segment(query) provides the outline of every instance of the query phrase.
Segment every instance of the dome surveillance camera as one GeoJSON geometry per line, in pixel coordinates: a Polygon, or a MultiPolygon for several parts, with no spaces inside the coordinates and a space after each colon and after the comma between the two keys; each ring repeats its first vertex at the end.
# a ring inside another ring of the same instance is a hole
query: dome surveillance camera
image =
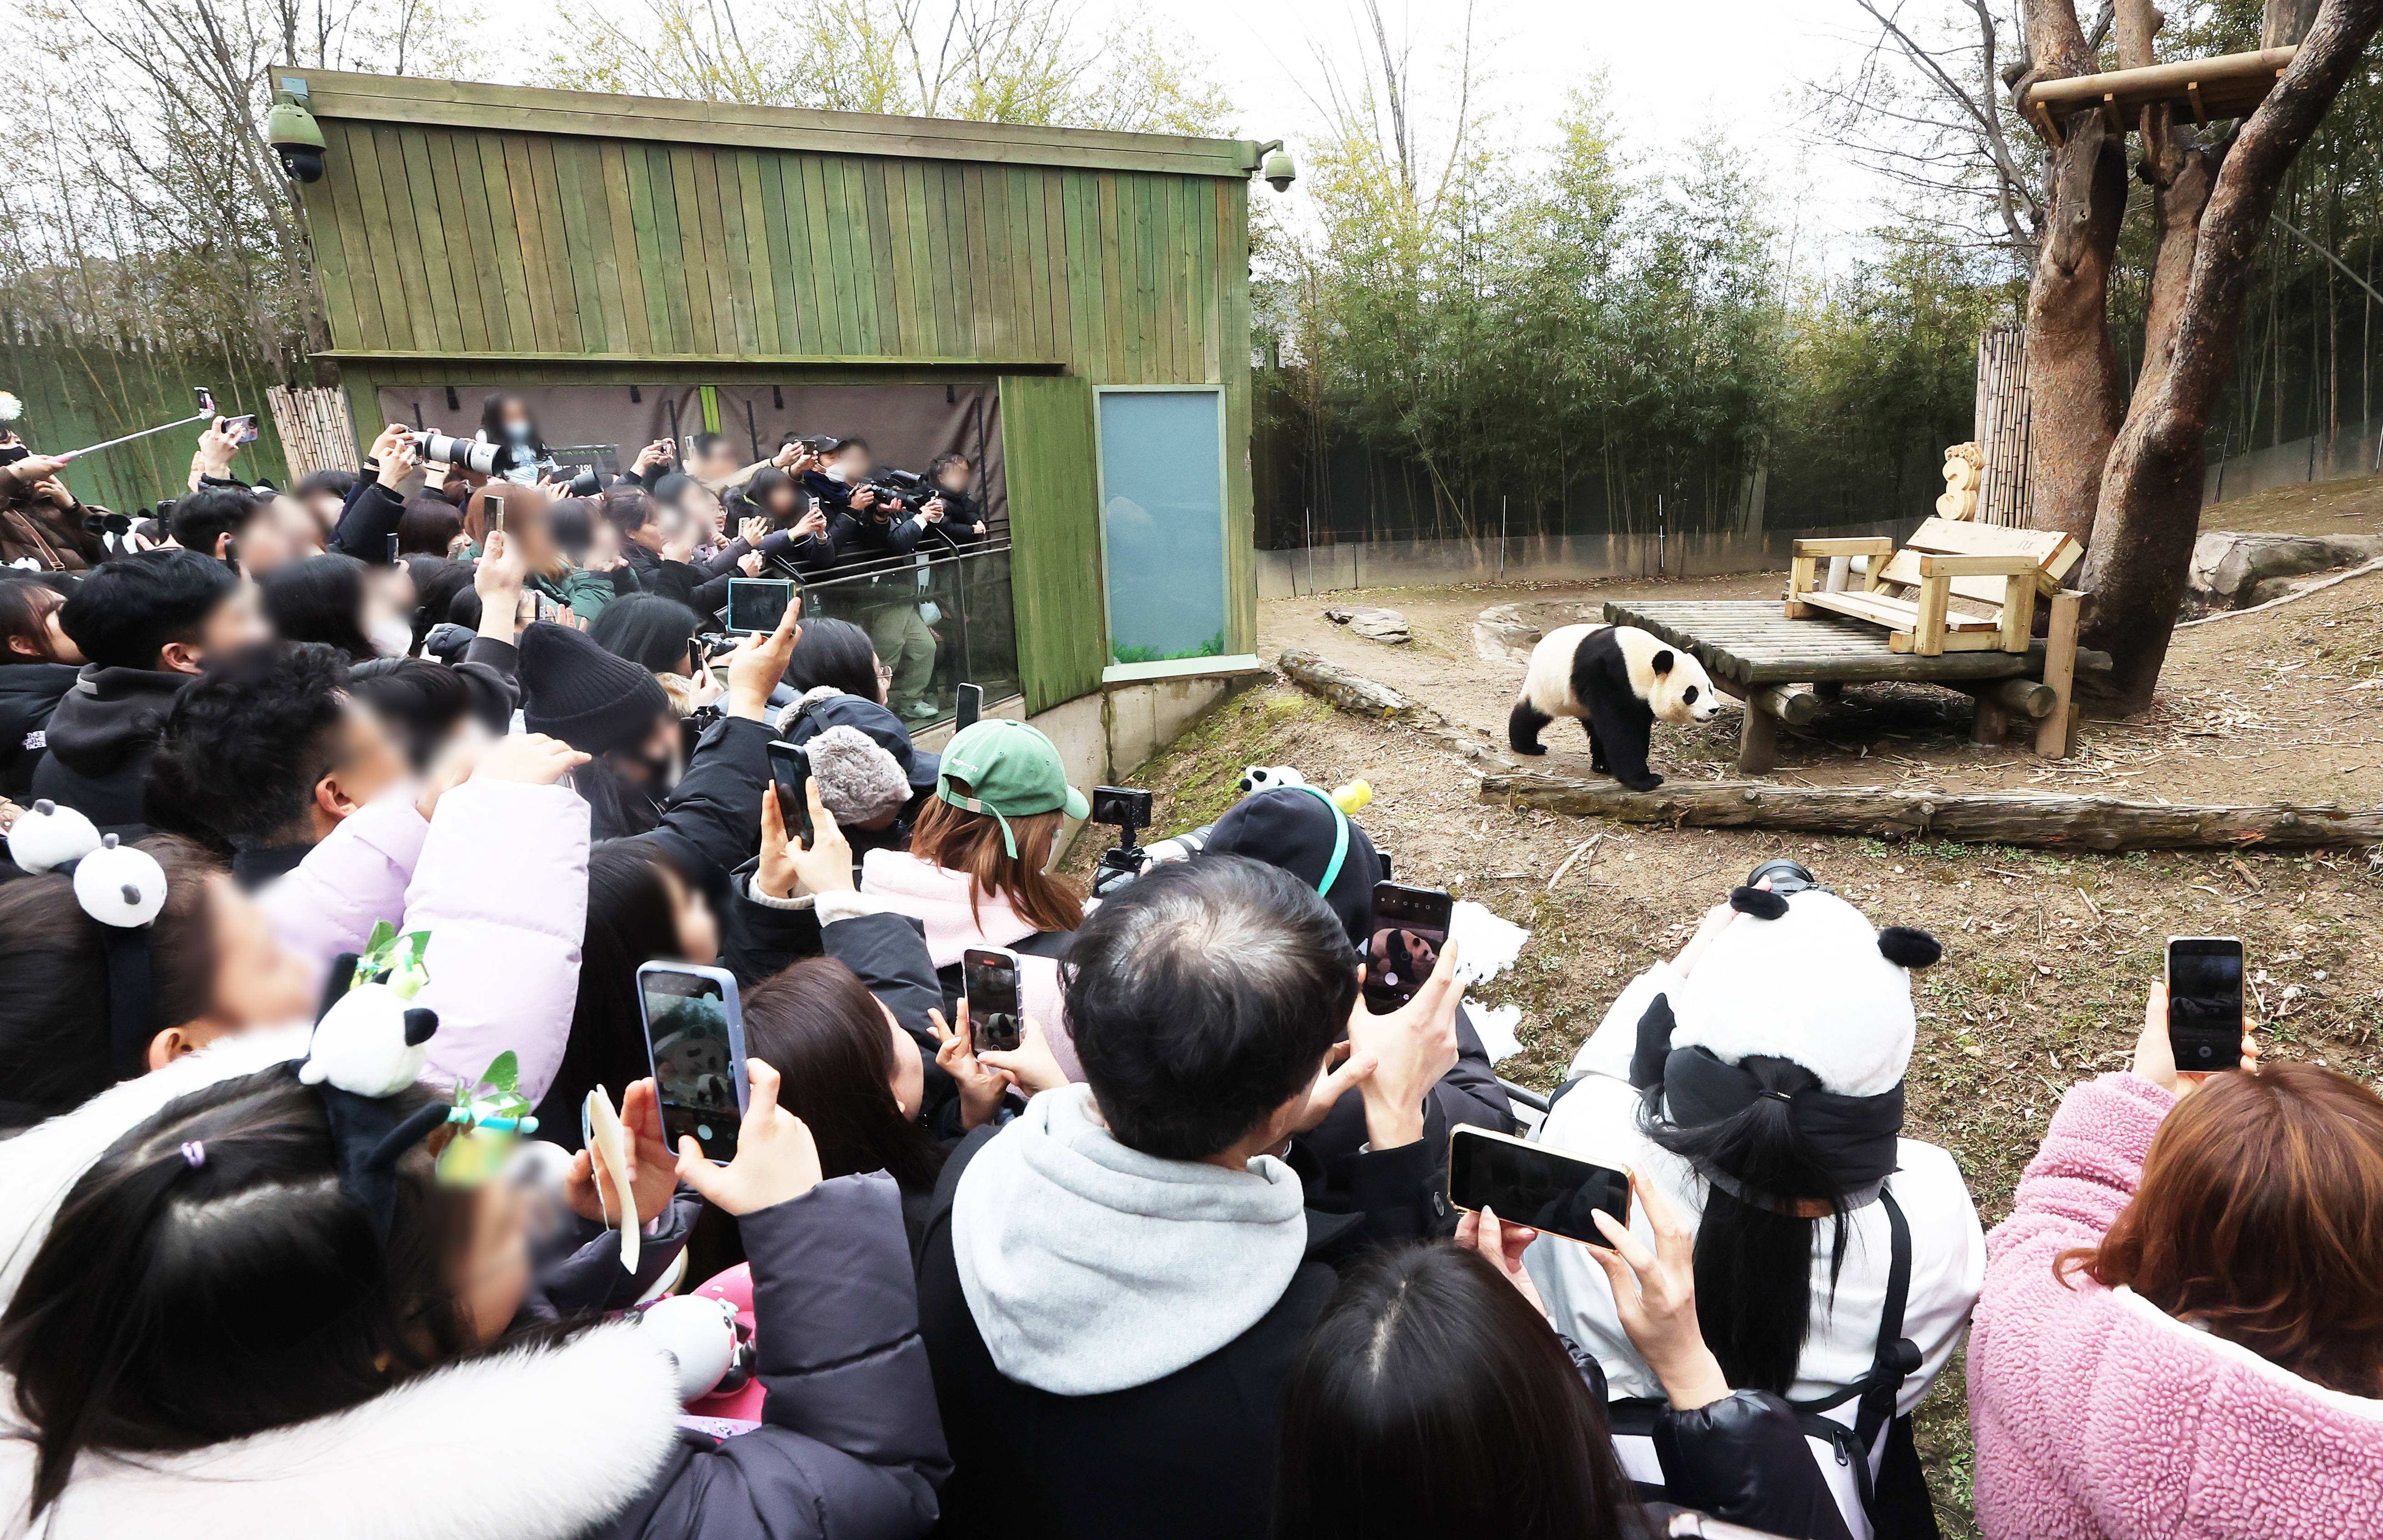
{"type": "Polygon", "coordinates": [[[1286,150],[1277,149],[1266,157],[1261,175],[1278,192],[1286,192],[1295,179],[1296,173],[1292,157],[1286,150]]]}
{"type": "Polygon", "coordinates": [[[319,126],[309,112],[294,101],[284,99],[272,107],[266,125],[266,137],[278,155],[287,175],[303,184],[319,181],[324,175],[326,142],[319,126]]]}
{"type": "Polygon", "coordinates": [[[295,181],[310,184],[320,180],[325,173],[324,150],[295,145],[276,145],[275,148],[286,174],[295,181]]]}

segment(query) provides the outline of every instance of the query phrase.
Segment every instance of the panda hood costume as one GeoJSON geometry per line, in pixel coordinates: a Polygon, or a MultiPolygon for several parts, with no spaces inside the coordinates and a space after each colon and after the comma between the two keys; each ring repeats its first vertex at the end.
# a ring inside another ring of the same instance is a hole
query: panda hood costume
{"type": "MultiPolygon", "coordinates": [[[[1633,1172],[1698,1226],[1719,1190],[1747,1206],[1813,1217],[1809,1279],[1810,1312],[1786,1398],[1801,1409],[1809,1441],[1856,1540],[1898,1528],[1899,1504],[1927,1501],[1908,1453],[1908,1418],[1957,1348],[1984,1276],[1984,1236],[1959,1170],[1943,1149],[1902,1137],[1903,1081],[1917,1033],[1909,970],[1934,963],[1941,949],[1926,933],[1893,926],[1882,931],[1846,900],[1817,887],[1784,893],[1741,887],[1730,898],[1737,916],[1711,938],[1687,975],[1661,962],[1632,981],[1577,1054],[1537,1140],[1633,1172]],[[1765,1102],[1825,1172],[1833,1203],[1811,1204],[1809,1192],[1767,1193],[1726,1170],[1727,1159],[1683,1157],[1661,1140],[1737,1120],[1765,1102]],[[1839,1459],[1866,1446],[1868,1461],[1839,1459]]],[[[1600,1360],[1613,1399],[1617,1447],[1634,1480],[1661,1484],[1650,1439],[1630,1435],[1635,1405],[1662,1398],[1661,1383],[1636,1356],[1614,1312],[1609,1280],[1580,1245],[1550,1235],[1532,1245],[1525,1259],[1558,1328],[1600,1360]]],[[[1634,1204],[1633,1227],[1651,1250],[1652,1231],[1634,1204]]]]}

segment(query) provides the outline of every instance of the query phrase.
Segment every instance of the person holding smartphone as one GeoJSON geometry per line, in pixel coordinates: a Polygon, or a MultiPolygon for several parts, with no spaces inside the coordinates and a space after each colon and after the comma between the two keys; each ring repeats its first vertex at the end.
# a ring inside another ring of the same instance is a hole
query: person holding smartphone
{"type": "MultiPolygon", "coordinates": [[[[1702,1328],[1732,1386],[1779,1395],[1795,1408],[1856,1540],[1908,1533],[1932,1510],[1908,1420],[1958,1346],[1984,1274],[1984,1237],[1960,1168],[1943,1148],[1903,1137],[1904,1078],[1918,1028],[1911,975],[1942,954],[1924,931],[1875,923],[1803,872],[1765,869],[1709,913],[1685,949],[1634,979],[1580,1050],[1536,1138],[1553,1148],[1599,1151],[1696,1220],[1702,1328]]],[[[1633,1480],[1659,1488],[1665,1476],[1651,1435],[1663,1385],[1618,1317],[1609,1272],[1571,1242],[1542,1240],[1529,1253],[1530,1271],[1560,1330],[1598,1359],[1608,1382],[1617,1448],[1633,1480]]]]}
{"type": "MultiPolygon", "coordinates": [[[[1252,794],[1226,812],[1212,831],[1205,851],[1245,856],[1282,869],[1312,886],[1322,885],[1322,895],[1341,921],[1353,950],[1372,947],[1377,936],[1375,893],[1382,874],[1381,858],[1363,828],[1309,788],[1280,787],[1252,794]],[[1345,852],[1340,844],[1341,828],[1348,830],[1345,852]]],[[[1514,1127],[1509,1103],[1465,1008],[1460,1004],[1455,1018],[1456,1063],[1431,1088],[1423,1103],[1426,1146],[1433,1151],[1436,1168],[1445,1174],[1451,1128],[1461,1124],[1509,1134],[1514,1127]]],[[[1339,1159],[1354,1153],[1366,1140],[1362,1106],[1354,1098],[1344,1098],[1300,1138],[1323,1159],[1339,1159]]],[[[1383,969],[1371,966],[1368,978],[1378,986],[1383,969]]],[[[1443,1230],[1456,1223],[1453,1214],[1438,1219],[1443,1230]]],[[[1400,986],[1411,991],[1420,975],[1400,986]]]]}
{"type": "Polygon", "coordinates": [[[2012,1215],[1995,1229],[1968,1359],[1979,1522],[1989,1536],[2085,1533],[2118,1540],[2179,1534],[2237,1538],[2367,1529],[2383,1508],[2383,1100],[2354,1078],[2310,1063],[2266,1063],[2246,1029],[2233,1066],[2205,1073],[2178,1068],[2167,987],[2153,986],[2130,1070],[2105,1073],[2069,1088],[2017,1191],[2012,1215]]]}
{"type": "Polygon", "coordinates": [[[1322,898],[1289,873],[1241,857],[1171,863],[1129,885],[1087,918],[1070,952],[1067,1006],[1088,1082],[1042,1091],[1014,1121],[973,1131],[945,1162],[920,1249],[920,1314],[956,1469],[941,1497],[948,1532],[973,1535],[1130,1534],[1155,1539],[1267,1534],[1274,1435],[1288,1366],[1331,1294],[1337,1269],[1378,1241],[1422,1234],[1433,1211],[1420,1099],[1453,1058],[1456,947],[1409,1005],[1384,1016],[1363,1004],[1344,930],[1322,898]],[[1343,1030],[1372,1069],[1352,1090],[1365,1105],[1369,1148],[1334,1169],[1303,1160],[1290,1136],[1309,1116],[1343,1030]]]}

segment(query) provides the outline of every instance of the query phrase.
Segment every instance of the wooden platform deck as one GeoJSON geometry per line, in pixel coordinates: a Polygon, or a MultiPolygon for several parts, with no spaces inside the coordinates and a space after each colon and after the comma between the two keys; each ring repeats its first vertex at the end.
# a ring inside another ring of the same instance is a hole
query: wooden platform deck
{"type": "Polygon", "coordinates": [[[1951,684],[2040,674],[2045,644],[2038,638],[2026,655],[1995,651],[1949,652],[1933,657],[1891,650],[1889,632],[1876,624],[1829,616],[1785,619],[1779,600],[1608,600],[1603,607],[1607,622],[1643,629],[1693,654],[1718,684],[1744,696],[1769,684],[1789,683],[1912,681],[1951,684]]]}
{"type": "MultiPolygon", "coordinates": [[[[1645,630],[1695,656],[1717,685],[1740,698],[1746,707],[1737,767],[1746,774],[1766,774],[1776,763],[1776,731],[1781,720],[1799,726],[1816,715],[1821,701],[1846,684],[1894,682],[1935,684],[1971,694],[1978,703],[1973,735],[1980,742],[1996,741],[2007,728],[2014,709],[2042,718],[2035,738],[2036,753],[2065,758],[2072,734],[2071,677],[2075,656],[2075,613],[2068,605],[2063,643],[2033,639],[2027,652],[1950,651],[1935,656],[1893,651],[1887,629],[1832,615],[1786,618],[1778,600],[1607,600],[1602,609],[1607,622],[1645,630]]],[[[2061,637],[2065,619],[2056,613],[2053,635],[2061,637]]]]}

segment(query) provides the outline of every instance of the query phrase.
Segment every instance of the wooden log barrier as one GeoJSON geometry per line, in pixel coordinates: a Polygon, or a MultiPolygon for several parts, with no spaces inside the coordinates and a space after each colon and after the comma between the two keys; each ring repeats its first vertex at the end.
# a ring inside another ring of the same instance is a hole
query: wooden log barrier
{"type": "Polygon", "coordinates": [[[1485,776],[1478,795],[1481,802],[1609,818],[1626,823],[1788,829],[1811,832],[1883,836],[1924,834],[1955,841],[2100,851],[2238,846],[2299,847],[2383,844],[2383,808],[2351,809],[2330,805],[2198,806],[2130,802],[2109,797],[2006,792],[1957,794],[1867,788],[1801,788],[1750,782],[1687,782],[1674,780],[1651,792],[1633,793],[1611,782],[1517,774],[1485,776]]]}
{"type": "Polygon", "coordinates": [[[1791,727],[1806,727],[1818,717],[1823,704],[1822,698],[1809,685],[1785,684],[1765,688],[1755,693],[1747,704],[1791,727]]]}

